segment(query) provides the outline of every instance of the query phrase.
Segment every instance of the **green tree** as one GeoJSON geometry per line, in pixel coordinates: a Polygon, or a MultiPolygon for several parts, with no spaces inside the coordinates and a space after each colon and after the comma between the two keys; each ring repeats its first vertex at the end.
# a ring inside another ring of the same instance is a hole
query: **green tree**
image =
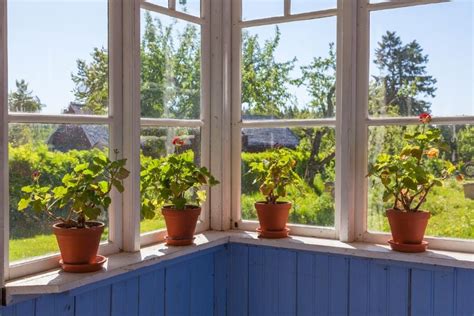
{"type": "Polygon", "coordinates": [[[28,89],[28,83],[24,79],[20,80],[16,80],[16,91],[9,93],[8,100],[9,111],[14,112],[29,112],[34,113],[41,112],[41,110],[44,106],[40,100],[37,96],[33,96],[33,92],[28,89]]]}
{"type": "Polygon", "coordinates": [[[85,104],[85,108],[91,112],[97,114],[103,114],[107,113],[108,105],[108,54],[106,49],[102,48],[95,48],[91,54],[92,60],[89,64],[85,60],[77,59],[77,72],[72,74],[71,78],[75,85],[73,93],[77,101],[85,104]]]}
{"type": "Polygon", "coordinates": [[[377,109],[373,108],[371,114],[378,115],[396,112],[400,116],[411,116],[418,115],[424,112],[429,112],[431,103],[422,98],[434,97],[436,89],[435,85],[437,81],[431,76],[427,74],[426,66],[429,60],[428,55],[425,55],[419,43],[415,40],[404,45],[401,39],[395,32],[387,31],[379,43],[375,51],[375,58],[374,62],[380,71],[380,76],[374,76],[375,84],[382,87],[384,91],[383,107],[377,109]]]}
{"type": "Polygon", "coordinates": [[[245,114],[274,116],[279,118],[288,116],[288,112],[295,106],[296,100],[289,90],[288,87],[293,81],[290,75],[297,58],[287,61],[281,62],[276,60],[275,53],[281,39],[281,33],[278,27],[275,27],[275,37],[264,42],[263,47],[259,42],[258,35],[249,35],[247,32],[243,32],[242,61],[242,102],[245,114]]]}

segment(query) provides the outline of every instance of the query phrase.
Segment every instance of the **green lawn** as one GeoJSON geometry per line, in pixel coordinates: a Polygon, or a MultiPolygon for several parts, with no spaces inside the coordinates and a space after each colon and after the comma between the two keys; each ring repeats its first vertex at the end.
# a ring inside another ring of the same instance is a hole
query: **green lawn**
{"type": "MultiPolygon", "coordinates": [[[[9,241],[10,253],[10,262],[49,254],[59,252],[59,250],[55,236],[51,234],[52,235],[38,235],[32,238],[14,239],[9,241]]],[[[143,220],[140,225],[140,231],[143,233],[165,228],[165,223],[161,216],[155,219],[149,220],[143,220]]],[[[107,240],[108,232],[107,228],[104,232],[102,240],[107,240]]]]}

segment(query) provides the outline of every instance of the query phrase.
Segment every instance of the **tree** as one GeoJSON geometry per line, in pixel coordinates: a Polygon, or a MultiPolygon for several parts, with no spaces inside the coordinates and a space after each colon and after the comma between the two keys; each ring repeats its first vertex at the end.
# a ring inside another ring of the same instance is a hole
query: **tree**
{"type": "Polygon", "coordinates": [[[384,87],[384,107],[376,109],[372,109],[374,115],[386,114],[387,111],[392,112],[395,110],[400,116],[411,116],[418,115],[424,112],[429,112],[431,103],[421,98],[434,97],[436,89],[435,85],[437,81],[431,76],[427,74],[426,66],[429,60],[428,55],[423,54],[423,50],[416,40],[404,45],[398,35],[394,32],[387,31],[375,51],[375,58],[374,62],[380,70],[380,76],[374,76],[376,85],[384,87]]]}
{"type": "Polygon", "coordinates": [[[8,101],[9,111],[14,112],[30,112],[34,113],[41,112],[41,110],[44,106],[40,100],[37,96],[33,96],[33,92],[28,90],[28,84],[24,79],[17,81],[16,79],[16,92],[9,92],[8,101]]]}
{"type": "Polygon", "coordinates": [[[109,90],[108,85],[108,55],[107,50],[103,48],[95,48],[91,54],[92,60],[89,64],[85,60],[77,59],[77,73],[71,75],[72,81],[74,82],[75,86],[73,93],[77,101],[85,104],[85,108],[91,112],[97,114],[103,114],[107,113],[108,107],[108,94],[109,90]]]}
{"type": "Polygon", "coordinates": [[[243,33],[242,62],[242,102],[245,114],[274,116],[279,118],[286,117],[289,111],[295,105],[296,101],[295,97],[289,92],[288,87],[293,81],[289,74],[294,68],[296,57],[292,60],[281,62],[277,61],[275,57],[275,52],[280,42],[281,36],[280,30],[277,26],[275,29],[275,37],[265,41],[262,48],[259,42],[258,35],[250,35],[246,32],[243,33]]]}

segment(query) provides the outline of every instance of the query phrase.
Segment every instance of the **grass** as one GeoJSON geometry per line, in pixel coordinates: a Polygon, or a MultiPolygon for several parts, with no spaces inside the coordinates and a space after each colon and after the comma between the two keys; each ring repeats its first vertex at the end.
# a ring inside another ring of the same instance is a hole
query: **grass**
{"type": "MultiPolygon", "coordinates": [[[[51,254],[59,252],[59,249],[57,245],[56,237],[52,234],[48,235],[39,235],[30,238],[16,239],[9,240],[9,246],[10,262],[51,254]]],[[[147,220],[142,220],[140,224],[140,232],[143,233],[165,228],[164,220],[161,216],[157,216],[155,219],[147,220]]],[[[102,241],[107,240],[108,234],[108,230],[107,228],[102,236],[102,241]]]]}

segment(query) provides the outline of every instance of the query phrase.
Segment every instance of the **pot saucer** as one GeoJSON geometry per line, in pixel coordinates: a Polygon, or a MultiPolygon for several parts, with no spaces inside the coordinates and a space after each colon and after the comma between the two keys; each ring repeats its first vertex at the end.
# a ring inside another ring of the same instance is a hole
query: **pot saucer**
{"type": "Polygon", "coordinates": [[[93,272],[101,270],[104,264],[107,260],[106,256],[97,255],[93,263],[83,264],[72,264],[64,263],[62,259],[61,258],[59,262],[62,268],[65,272],[78,273],[82,273],[93,272]]]}
{"type": "Polygon", "coordinates": [[[165,236],[166,244],[166,245],[173,246],[184,246],[193,244],[194,242],[195,237],[194,237],[190,239],[173,239],[168,236],[165,236]]]}
{"type": "Polygon", "coordinates": [[[284,238],[288,237],[290,230],[290,229],[286,227],[284,230],[276,231],[263,231],[259,226],[256,230],[258,233],[258,237],[261,238],[276,239],[280,238],[284,238]]]}
{"type": "Polygon", "coordinates": [[[429,243],[425,241],[421,241],[423,242],[419,244],[407,244],[397,243],[392,240],[387,241],[390,245],[391,249],[396,251],[410,253],[417,253],[426,251],[427,247],[429,243]]]}

